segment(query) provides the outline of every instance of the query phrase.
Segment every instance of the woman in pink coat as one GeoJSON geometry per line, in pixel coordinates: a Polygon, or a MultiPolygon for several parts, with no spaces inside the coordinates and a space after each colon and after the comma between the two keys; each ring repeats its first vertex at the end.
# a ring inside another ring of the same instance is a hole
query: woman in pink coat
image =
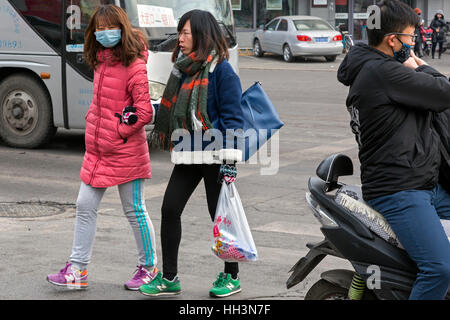
{"type": "Polygon", "coordinates": [[[105,5],[99,7],[93,15],[85,34],[84,56],[87,62],[94,70],[94,82],[93,99],[86,116],[86,125],[85,138],[86,150],[80,175],[82,181],[77,201],[77,212],[72,253],[66,265],[59,273],[48,275],[47,280],[54,285],[75,288],[84,288],[88,286],[86,268],[90,260],[96,229],[97,209],[106,189],[117,184],[124,212],[134,232],[138,250],[138,265],[134,277],[124,284],[126,289],[137,290],[142,285],[152,280],[157,271],[156,266],[157,262],[154,229],[146,209],[144,197],[144,180],[151,177],[149,153],[144,126],[151,122],[153,114],[149,94],[146,64],[148,56],[145,35],[133,29],[124,10],[114,5],[105,5]]]}

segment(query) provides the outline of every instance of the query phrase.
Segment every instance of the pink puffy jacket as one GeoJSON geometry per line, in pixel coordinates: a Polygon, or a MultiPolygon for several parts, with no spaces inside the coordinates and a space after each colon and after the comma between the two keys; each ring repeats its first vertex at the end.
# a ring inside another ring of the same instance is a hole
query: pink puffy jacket
{"type": "Polygon", "coordinates": [[[94,80],[93,99],[85,118],[86,120],[85,141],[86,149],[80,174],[82,181],[90,186],[104,188],[122,184],[140,178],[151,178],[149,151],[144,126],[152,120],[152,108],[150,99],[146,65],[148,53],[143,51],[144,59],[137,58],[130,66],[126,67],[115,59],[110,49],[105,49],[98,54],[100,63],[94,73],[94,80]],[[115,113],[121,114],[125,106],[135,106],[138,122],[132,125],[121,124],[115,113]]]}

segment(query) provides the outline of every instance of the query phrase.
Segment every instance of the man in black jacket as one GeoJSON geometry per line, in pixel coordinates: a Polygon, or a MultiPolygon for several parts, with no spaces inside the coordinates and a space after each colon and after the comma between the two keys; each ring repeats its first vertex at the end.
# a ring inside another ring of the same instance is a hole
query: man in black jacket
{"type": "Polygon", "coordinates": [[[412,52],[415,38],[414,30],[420,19],[412,9],[398,0],[385,0],[378,3],[381,11],[381,28],[368,30],[369,45],[358,44],[351,49],[340,66],[338,73],[338,80],[350,88],[346,103],[352,119],[351,126],[359,145],[359,157],[361,165],[361,179],[364,199],[387,219],[405,249],[418,266],[419,272],[409,299],[443,299],[450,284],[450,245],[439,219],[450,219],[450,196],[438,182],[441,157],[439,150],[440,138],[434,127],[434,118],[450,108],[450,82],[445,76],[429,66],[412,52]]]}

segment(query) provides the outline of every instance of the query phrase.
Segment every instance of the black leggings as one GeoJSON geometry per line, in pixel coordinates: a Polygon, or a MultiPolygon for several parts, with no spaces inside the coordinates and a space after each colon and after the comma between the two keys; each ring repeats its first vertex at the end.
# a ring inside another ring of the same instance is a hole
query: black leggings
{"type": "Polygon", "coordinates": [[[442,41],[438,41],[436,42],[432,42],[432,56],[434,59],[435,53],[435,51],[438,45],[439,45],[439,49],[438,54],[439,52],[439,57],[441,57],[442,52],[443,54],[444,46],[444,42],[442,41]]]}
{"type": "MultiPolygon", "coordinates": [[[[221,186],[217,181],[220,164],[212,164],[210,165],[175,165],[168,184],[164,197],[162,206],[161,231],[162,258],[163,260],[163,276],[170,280],[177,274],[178,251],[182,233],[181,222],[181,215],[190,197],[202,179],[203,177],[205,186],[207,199],[208,209],[212,222],[214,218],[221,186]]],[[[237,263],[231,263],[225,262],[224,272],[231,274],[235,279],[239,271],[237,263]]]]}

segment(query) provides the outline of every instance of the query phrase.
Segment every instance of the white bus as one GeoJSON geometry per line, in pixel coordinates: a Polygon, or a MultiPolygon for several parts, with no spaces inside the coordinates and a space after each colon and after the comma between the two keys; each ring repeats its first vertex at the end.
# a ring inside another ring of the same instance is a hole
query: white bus
{"type": "Polygon", "coordinates": [[[233,17],[230,0],[0,0],[0,137],[9,146],[25,148],[37,148],[51,139],[58,128],[75,129],[83,129],[85,125],[85,115],[92,100],[93,88],[93,73],[85,63],[83,57],[84,32],[89,20],[97,6],[110,3],[115,4],[125,9],[133,26],[144,31],[149,39],[148,75],[152,102],[159,103],[172,66],[171,53],[177,41],[176,27],[179,19],[184,13],[193,9],[208,10],[215,16],[227,39],[230,49],[230,63],[238,73],[238,52],[233,17]]]}

